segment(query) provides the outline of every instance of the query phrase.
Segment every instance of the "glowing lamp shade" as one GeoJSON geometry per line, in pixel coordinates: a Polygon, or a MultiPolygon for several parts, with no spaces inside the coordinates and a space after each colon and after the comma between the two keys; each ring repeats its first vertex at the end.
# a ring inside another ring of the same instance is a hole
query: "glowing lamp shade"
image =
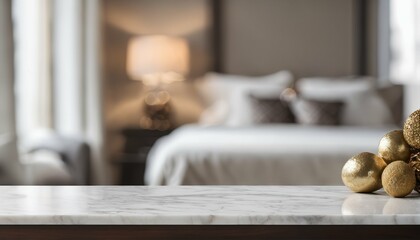
{"type": "Polygon", "coordinates": [[[142,81],[148,85],[154,85],[162,82],[169,83],[175,81],[183,80],[189,69],[189,51],[187,42],[181,38],[156,35],[151,36],[146,36],[136,37],[130,40],[128,45],[127,60],[127,72],[132,79],[142,81]]]}

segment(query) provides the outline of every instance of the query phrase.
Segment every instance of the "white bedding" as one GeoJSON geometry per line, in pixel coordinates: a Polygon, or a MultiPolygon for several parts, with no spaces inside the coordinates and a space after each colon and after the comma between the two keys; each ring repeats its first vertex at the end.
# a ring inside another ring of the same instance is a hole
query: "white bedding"
{"type": "Polygon", "coordinates": [[[383,127],[379,128],[367,127],[342,127],[306,126],[291,124],[276,124],[234,128],[221,126],[205,127],[192,125],[181,127],[168,136],[159,140],[153,148],[148,158],[145,179],[146,183],[150,185],[233,185],[237,184],[246,185],[341,185],[341,168],[350,157],[360,152],[367,151],[376,153],[379,141],[384,134],[397,127],[383,127]]]}

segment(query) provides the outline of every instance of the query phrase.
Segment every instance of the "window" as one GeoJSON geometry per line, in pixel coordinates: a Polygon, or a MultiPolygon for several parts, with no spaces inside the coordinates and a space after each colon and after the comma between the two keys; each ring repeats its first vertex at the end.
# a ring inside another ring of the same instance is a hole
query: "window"
{"type": "Polygon", "coordinates": [[[39,129],[51,127],[51,74],[50,57],[51,53],[50,8],[50,0],[13,0],[13,15],[15,50],[15,82],[16,104],[16,125],[18,137],[23,140],[39,129]]]}
{"type": "Polygon", "coordinates": [[[410,83],[419,82],[420,78],[420,1],[416,0],[407,0],[403,1],[399,0],[390,0],[390,7],[389,5],[390,13],[390,53],[389,74],[392,81],[400,83],[410,83]]]}

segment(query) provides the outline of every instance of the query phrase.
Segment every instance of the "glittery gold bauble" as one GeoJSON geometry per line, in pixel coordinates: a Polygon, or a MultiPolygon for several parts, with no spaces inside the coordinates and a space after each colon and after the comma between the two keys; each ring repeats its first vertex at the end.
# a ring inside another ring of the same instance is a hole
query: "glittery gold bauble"
{"type": "Polygon", "coordinates": [[[402,130],[395,130],[386,134],[380,141],[378,151],[378,156],[382,158],[388,164],[394,161],[402,160],[403,161],[408,162],[410,158],[410,147],[404,138],[402,130]]]}
{"type": "Polygon", "coordinates": [[[385,162],[382,158],[372,153],[364,152],[350,158],[343,167],[342,172],[342,177],[343,183],[353,191],[356,192],[372,192],[377,190],[382,187],[381,180],[381,175],[386,166],[385,162]]]}
{"type": "Polygon", "coordinates": [[[404,137],[408,144],[412,147],[418,149],[420,149],[420,110],[417,110],[411,114],[405,122],[403,131],[404,137]]]}
{"type": "Polygon", "coordinates": [[[382,182],[384,189],[388,195],[395,197],[404,197],[412,192],[415,187],[416,183],[416,179],[414,171],[408,164],[402,161],[396,161],[389,164],[385,169],[382,174],[382,182]]]}
{"type": "Polygon", "coordinates": [[[416,179],[416,185],[415,190],[420,193],[420,153],[413,153],[410,159],[409,166],[412,167],[415,173],[416,179]]]}

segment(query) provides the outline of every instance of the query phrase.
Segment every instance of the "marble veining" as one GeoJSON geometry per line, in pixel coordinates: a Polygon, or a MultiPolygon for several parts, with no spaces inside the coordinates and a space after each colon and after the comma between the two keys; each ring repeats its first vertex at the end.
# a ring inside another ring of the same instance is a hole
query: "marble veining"
{"type": "Polygon", "coordinates": [[[406,198],[399,199],[389,197],[381,190],[373,194],[359,194],[353,193],[343,186],[191,186],[169,187],[121,186],[1,186],[0,191],[0,224],[420,224],[420,195],[414,192],[406,198]]]}

